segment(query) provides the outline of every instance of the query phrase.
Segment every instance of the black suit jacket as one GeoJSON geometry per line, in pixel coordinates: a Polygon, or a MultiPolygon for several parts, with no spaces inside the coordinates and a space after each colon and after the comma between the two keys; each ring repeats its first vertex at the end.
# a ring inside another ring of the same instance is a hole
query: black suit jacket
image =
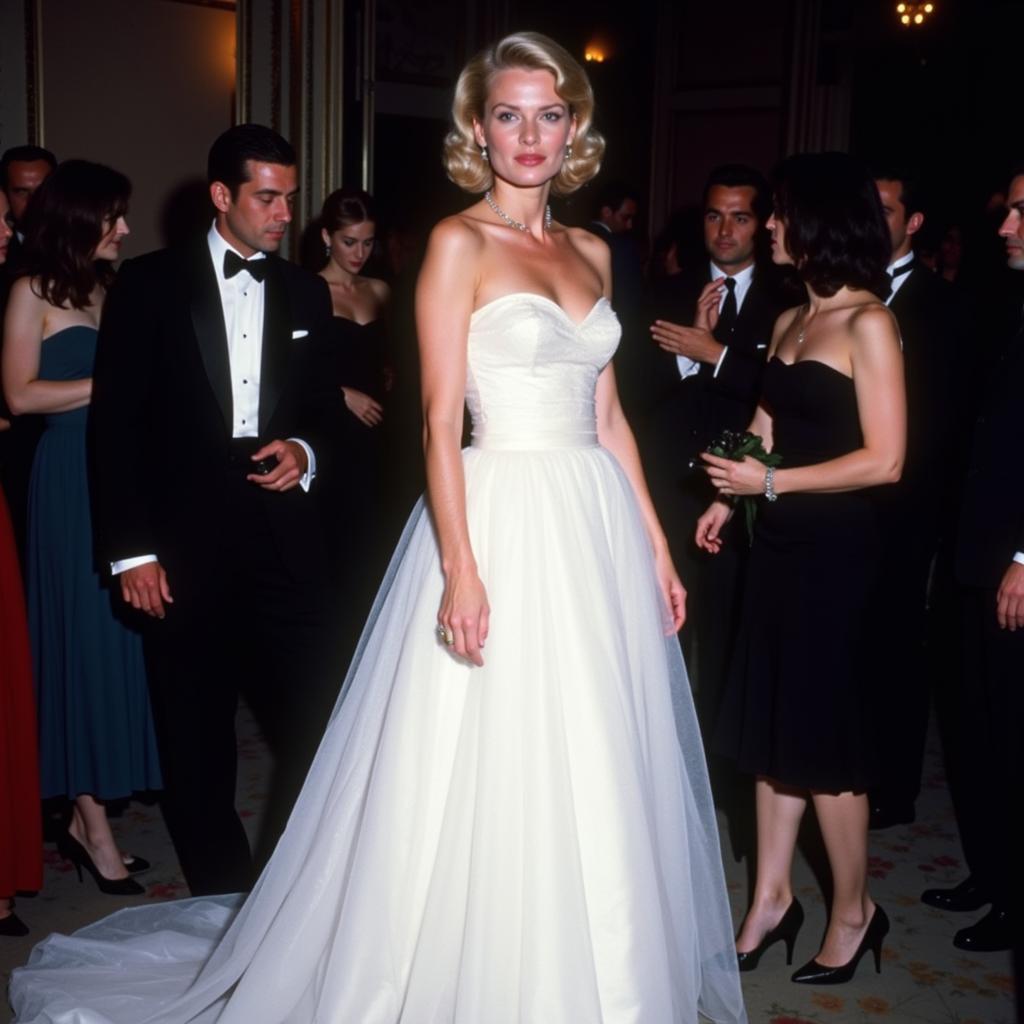
{"type": "Polygon", "coordinates": [[[1021,448],[1020,433],[1021,414],[1024,409],[1024,332],[1023,328],[1017,332],[996,359],[975,425],[968,471],[965,482],[956,552],[955,570],[958,581],[968,586],[997,588],[1016,551],[1024,551],[1024,452],[1021,448]]]}
{"type": "MultiPolygon", "coordinates": [[[[170,572],[190,565],[215,563],[218,544],[231,524],[222,522],[224,499],[231,469],[232,403],[226,330],[216,278],[205,237],[179,250],[161,250],[124,263],[108,296],[98,339],[90,427],[95,517],[100,551],[111,561],[153,553],[170,572]]],[[[259,443],[298,436],[309,443],[316,454],[318,476],[331,472],[330,425],[336,405],[324,350],[331,311],[329,292],[324,280],[274,257],[267,258],[259,411],[259,443]]],[[[283,562],[296,579],[321,573],[322,544],[311,497],[297,487],[284,493],[258,491],[283,562]]]]}
{"type": "Polygon", "coordinates": [[[960,432],[965,428],[962,411],[965,388],[957,388],[957,355],[963,356],[965,317],[949,284],[925,267],[915,265],[888,305],[898,321],[903,347],[907,400],[907,448],[902,478],[898,484],[877,491],[881,504],[902,509],[905,515],[920,519],[917,528],[934,536],[953,497],[950,486],[956,475],[949,464],[960,432]]]}
{"type": "MultiPolygon", "coordinates": [[[[716,376],[714,366],[702,362],[697,373],[681,381],[675,355],[663,351],[648,338],[632,353],[623,353],[623,359],[644,360],[644,370],[625,371],[632,380],[640,381],[644,397],[635,399],[643,425],[640,430],[647,444],[684,469],[689,460],[696,457],[724,429],[744,430],[749,424],[759,398],[767,351],[777,317],[794,299],[783,291],[769,269],[757,267],[728,342],[728,350],[716,376]]],[[[709,270],[701,274],[680,275],[665,282],[652,298],[650,320],[659,319],[688,326],[692,325],[697,300],[703,287],[711,280],[709,270]]]]}

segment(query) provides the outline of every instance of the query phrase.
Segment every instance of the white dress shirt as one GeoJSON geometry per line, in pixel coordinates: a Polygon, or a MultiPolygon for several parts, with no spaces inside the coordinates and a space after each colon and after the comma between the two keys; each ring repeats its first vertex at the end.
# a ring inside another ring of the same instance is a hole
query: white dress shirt
{"type": "Polygon", "coordinates": [[[891,291],[885,303],[887,306],[891,303],[892,299],[906,281],[912,271],[893,276],[894,271],[910,263],[914,258],[914,254],[912,250],[911,252],[895,261],[887,267],[887,272],[891,278],[891,291]]]}
{"type": "MultiPolygon", "coordinates": [[[[751,265],[733,276],[735,283],[734,292],[738,316],[751,284],[755,265],[751,265]]],[[[701,363],[685,356],[677,355],[676,359],[681,379],[685,379],[698,373],[701,363]]],[[[716,281],[730,275],[728,275],[712,261],[710,265],[711,280],[716,281]]],[[[728,352],[728,346],[725,346],[714,368],[713,376],[717,377],[719,371],[728,352]]],[[[720,313],[728,293],[723,287],[718,308],[720,313]]]]}
{"type": "MultiPolygon", "coordinates": [[[[244,269],[228,280],[224,275],[224,259],[227,252],[232,251],[244,259],[222,236],[214,223],[208,232],[207,243],[219,291],[227,341],[232,397],[232,438],[258,437],[260,379],[262,352],[265,289],[263,282],[257,281],[244,269]]],[[[307,456],[307,470],[298,483],[307,492],[316,473],[315,456],[310,446],[300,438],[288,438],[302,446],[307,456]]],[[[111,573],[116,575],[136,566],[159,560],[157,554],[147,554],[111,563],[111,573]]],[[[265,259],[265,253],[257,252],[249,260],[265,259]]]]}

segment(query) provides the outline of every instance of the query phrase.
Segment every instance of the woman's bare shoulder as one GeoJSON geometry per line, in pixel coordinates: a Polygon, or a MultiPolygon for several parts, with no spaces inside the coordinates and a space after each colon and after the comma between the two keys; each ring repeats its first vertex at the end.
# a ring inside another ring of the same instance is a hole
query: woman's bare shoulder
{"type": "Polygon", "coordinates": [[[890,309],[881,300],[869,300],[852,307],[846,322],[848,330],[857,338],[871,336],[887,335],[898,336],[898,328],[896,318],[890,309]]]}
{"type": "Polygon", "coordinates": [[[484,234],[477,219],[471,215],[470,211],[464,211],[445,218],[438,222],[431,231],[429,238],[429,248],[443,253],[460,254],[479,253],[484,243],[484,234]]]}

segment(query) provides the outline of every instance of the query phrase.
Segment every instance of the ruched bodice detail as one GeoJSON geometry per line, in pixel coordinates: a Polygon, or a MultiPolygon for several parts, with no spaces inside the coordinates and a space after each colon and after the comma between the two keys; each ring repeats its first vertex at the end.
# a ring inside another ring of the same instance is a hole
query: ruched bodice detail
{"type": "Polygon", "coordinates": [[[493,450],[534,450],[565,447],[584,447],[597,445],[595,395],[597,378],[614,353],[621,333],[618,321],[607,299],[599,298],[582,322],[576,324],[560,306],[543,295],[519,291],[488,302],[473,313],[469,331],[466,399],[472,420],[472,446],[493,450]]]}

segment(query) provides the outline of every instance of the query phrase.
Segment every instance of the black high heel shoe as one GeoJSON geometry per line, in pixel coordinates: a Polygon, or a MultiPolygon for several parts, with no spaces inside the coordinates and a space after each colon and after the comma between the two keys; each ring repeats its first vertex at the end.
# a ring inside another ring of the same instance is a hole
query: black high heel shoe
{"type": "Polygon", "coordinates": [[[0,937],[9,937],[18,938],[23,937],[29,934],[29,929],[12,910],[6,917],[0,919],[0,937]]]}
{"type": "Polygon", "coordinates": [[[756,968],[764,952],[776,942],[783,941],[786,946],[787,965],[791,965],[796,937],[804,921],[804,910],[795,896],[777,925],[765,934],[761,941],[754,950],[746,952],[736,952],[740,972],[749,972],[756,968]]]}
{"type": "Polygon", "coordinates": [[[149,870],[152,864],[147,860],[141,857],[134,855],[128,855],[121,858],[126,868],[130,874],[137,874],[149,870]]]}
{"type": "Polygon", "coordinates": [[[852,958],[845,964],[835,967],[829,967],[821,964],[814,958],[792,975],[792,982],[822,985],[842,984],[852,979],[863,955],[870,950],[874,956],[876,973],[880,974],[882,940],[890,929],[890,922],[883,908],[876,904],[874,913],[862,939],[852,958]]]}
{"type": "Polygon", "coordinates": [[[91,874],[101,892],[108,895],[130,896],[141,895],[146,891],[133,878],[109,879],[101,874],[87,851],[80,842],[66,832],[58,842],[58,849],[62,856],[75,866],[80,883],[83,868],[91,874]]]}

